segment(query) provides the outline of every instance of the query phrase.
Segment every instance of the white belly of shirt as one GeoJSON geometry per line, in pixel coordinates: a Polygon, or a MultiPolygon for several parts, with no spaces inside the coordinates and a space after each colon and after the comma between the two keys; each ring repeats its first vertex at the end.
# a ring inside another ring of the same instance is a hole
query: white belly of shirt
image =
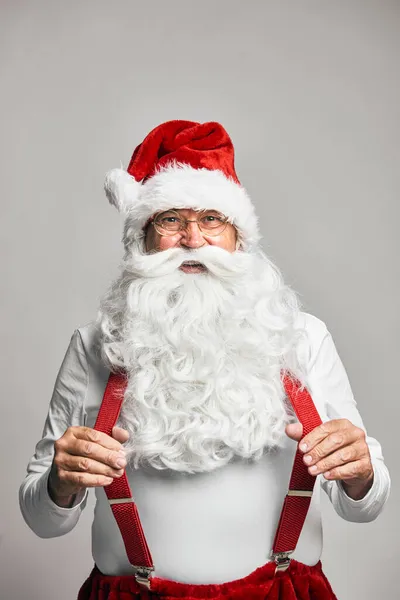
{"type": "MultiPolygon", "coordinates": [[[[285,449],[264,455],[257,464],[239,460],[213,472],[193,475],[149,469],[129,470],[128,476],[155,567],[155,576],[193,584],[220,583],[243,577],[268,561],[293,463],[295,443],[288,439],[285,449]]],[[[132,573],[120,533],[113,517],[104,490],[96,489],[97,498],[93,528],[93,557],[99,569],[105,574],[116,575],[132,573]]],[[[294,557],[305,564],[312,565],[319,561],[322,550],[322,531],[319,507],[319,483],[317,483],[311,505],[294,557]]]]}

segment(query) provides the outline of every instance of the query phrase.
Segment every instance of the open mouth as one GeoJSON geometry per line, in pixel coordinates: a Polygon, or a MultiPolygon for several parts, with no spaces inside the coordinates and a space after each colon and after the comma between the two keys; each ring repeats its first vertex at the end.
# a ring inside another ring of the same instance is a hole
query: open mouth
{"type": "Polygon", "coordinates": [[[180,269],[184,271],[185,272],[203,272],[207,270],[205,266],[201,263],[196,261],[186,261],[181,264],[180,269]]]}

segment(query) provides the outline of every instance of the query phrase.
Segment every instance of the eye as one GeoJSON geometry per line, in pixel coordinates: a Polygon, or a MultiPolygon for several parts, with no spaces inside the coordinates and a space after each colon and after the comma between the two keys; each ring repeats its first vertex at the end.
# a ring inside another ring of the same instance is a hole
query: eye
{"type": "Polygon", "coordinates": [[[223,217],[219,215],[213,214],[205,214],[201,219],[202,222],[207,223],[222,223],[223,221],[223,217]]]}

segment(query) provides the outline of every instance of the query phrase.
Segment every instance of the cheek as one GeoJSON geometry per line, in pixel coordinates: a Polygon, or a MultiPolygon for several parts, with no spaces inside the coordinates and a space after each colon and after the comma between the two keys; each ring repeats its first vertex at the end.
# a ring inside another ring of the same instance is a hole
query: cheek
{"type": "Polygon", "coordinates": [[[146,251],[161,251],[176,246],[180,239],[180,235],[170,236],[162,236],[153,229],[149,229],[146,238],[146,251]]]}
{"type": "Polygon", "coordinates": [[[230,252],[234,252],[236,249],[236,232],[234,228],[228,228],[221,236],[213,237],[206,237],[207,241],[210,245],[214,245],[222,248],[230,252]]]}
{"type": "Polygon", "coordinates": [[[182,236],[176,235],[172,236],[159,236],[158,240],[158,244],[157,247],[162,251],[176,246],[180,240],[182,236]]]}

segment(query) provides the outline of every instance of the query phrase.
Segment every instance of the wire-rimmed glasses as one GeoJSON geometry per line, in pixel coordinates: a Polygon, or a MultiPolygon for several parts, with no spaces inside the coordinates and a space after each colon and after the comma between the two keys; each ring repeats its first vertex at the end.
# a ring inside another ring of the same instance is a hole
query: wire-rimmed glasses
{"type": "Polygon", "coordinates": [[[228,217],[215,210],[205,210],[199,211],[197,219],[191,220],[185,218],[174,210],[169,210],[158,214],[150,221],[158,233],[165,236],[173,235],[187,228],[188,222],[197,222],[200,231],[209,236],[216,236],[222,234],[226,228],[228,223],[228,217]]]}

